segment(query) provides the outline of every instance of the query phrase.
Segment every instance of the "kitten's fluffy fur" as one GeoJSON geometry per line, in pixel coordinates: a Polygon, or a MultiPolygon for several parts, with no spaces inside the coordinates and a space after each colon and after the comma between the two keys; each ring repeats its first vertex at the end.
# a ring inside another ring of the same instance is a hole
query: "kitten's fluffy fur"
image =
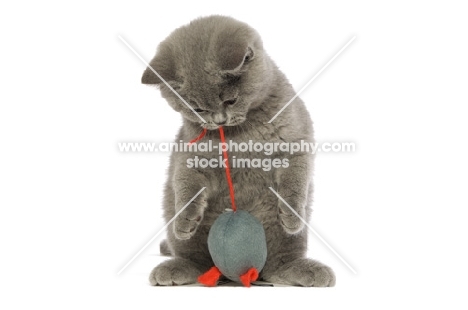
{"type": "MultiPolygon", "coordinates": [[[[208,123],[203,123],[148,67],[142,77],[142,83],[158,85],[163,96],[174,109],[183,115],[183,125],[175,140],[187,142],[199,135],[203,127],[209,129],[205,138],[213,140],[213,144],[219,143],[218,124],[223,124],[227,140],[238,142],[282,142],[313,141],[312,122],[302,101],[298,98],[271,123],[267,122],[296,94],[287,79],[262,48],[262,42],[257,32],[247,25],[228,17],[212,16],[195,20],[186,26],[177,29],[159,45],[156,55],[150,64],[193,108],[204,111],[199,113],[208,123]]],[[[269,172],[258,168],[246,169],[238,168],[231,169],[238,208],[249,212],[263,223],[267,239],[268,255],[266,264],[260,276],[263,280],[291,285],[310,286],[334,286],[336,277],[330,268],[317,261],[306,258],[307,230],[302,222],[268,188],[272,187],[303,217],[308,219],[311,213],[313,156],[309,153],[297,153],[293,155],[278,153],[269,156],[259,153],[238,153],[231,151],[228,156],[240,158],[288,158],[289,168],[272,168],[269,172]]],[[[161,244],[161,251],[174,257],[155,267],[150,276],[151,285],[175,285],[195,283],[198,276],[213,266],[207,246],[207,235],[213,222],[230,204],[229,193],[223,168],[187,168],[187,158],[218,158],[218,151],[211,153],[172,153],[164,197],[164,217],[167,222],[203,187],[207,187],[176,219],[169,227],[166,241],[161,244]]]]}

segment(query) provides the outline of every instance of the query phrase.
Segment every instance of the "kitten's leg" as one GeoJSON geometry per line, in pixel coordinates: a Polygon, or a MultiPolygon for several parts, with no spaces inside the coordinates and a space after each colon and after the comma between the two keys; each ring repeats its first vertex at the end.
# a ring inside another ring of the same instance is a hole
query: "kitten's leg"
{"type": "Polygon", "coordinates": [[[264,277],[264,280],[274,283],[297,286],[314,287],[331,287],[335,285],[336,279],[333,270],[329,267],[315,260],[304,258],[300,258],[284,264],[279,267],[271,274],[264,277]]]}
{"type": "Polygon", "coordinates": [[[160,247],[160,254],[163,256],[171,256],[173,255],[171,251],[168,243],[166,239],[162,241],[161,240],[160,247]]]}
{"type": "MultiPolygon", "coordinates": [[[[289,167],[284,169],[278,170],[277,174],[278,184],[277,193],[304,219],[306,214],[305,210],[307,202],[307,197],[309,188],[310,166],[311,157],[308,153],[307,155],[298,155],[289,159],[289,167]]],[[[279,219],[282,226],[285,231],[290,234],[295,234],[301,231],[304,227],[303,223],[291,210],[284,202],[279,199],[278,201],[279,213],[279,219]]]]}
{"type": "Polygon", "coordinates": [[[196,283],[198,278],[201,274],[207,270],[207,267],[198,264],[194,262],[187,259],[181,258],[173,258],[165,261],[153,269],[150,275],[149,279],[150,283],[154,286],[158,285],[165,286],[169,286],[191,284],[196,283]]]}
{"type": "Polygon", "coordinates": [[[174,222],[173,228],[176,238],[183,240],[189,239],[195,234],[196,230],[203,218],[204,212],[207,207],[208,187],[208,183],[205,176],[196,170],[192,169],[183,168],[179,169],[176,169],[174,176],[174,185],[176,212],[183,208],[203,187],[207,187],[186,207],[182,213],[178,215],[174,222]]]}

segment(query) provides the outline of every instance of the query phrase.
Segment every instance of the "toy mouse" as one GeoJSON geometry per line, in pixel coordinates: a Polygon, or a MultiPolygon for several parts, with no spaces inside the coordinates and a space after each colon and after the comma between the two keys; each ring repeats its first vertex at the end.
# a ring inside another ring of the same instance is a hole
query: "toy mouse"
{"type": "MultiPolygon", "coordinates": [[[[251,283],[257,279],[266,262],[267,254],[267,249],[265,233],[262,224],[253,216],[247,212],[242,210],[238,210],[235,204],[234,193],[228,160],[227,151],[223,149],[223,155],[227,162],[226,169],[226,176],[230,192],[232,209],[228,209],[218,217],[211,227],[208,237],[208,248],[215,265],[205,273],[198,278],[199,282],[207,286],[215,286],[217,282],[222,275],[235,282],[240,282],[246,287],[250,287],[251,283]]],[[[224,131],[221,125],[219,129],[222,144],[225,143],[224,131]]],[[[200,136],[190,142],[193,143],[201,139],[206,133],[206,128],[200,136]]]]}

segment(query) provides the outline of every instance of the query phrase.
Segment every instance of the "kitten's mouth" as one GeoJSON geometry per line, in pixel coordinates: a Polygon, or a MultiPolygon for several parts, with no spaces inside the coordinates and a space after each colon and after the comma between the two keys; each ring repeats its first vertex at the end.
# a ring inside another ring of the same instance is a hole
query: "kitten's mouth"
{"type": "Polygon", "coordinates": [[[242,121],[234,121],[227,123],[223,124],[219,124],[209,123],[202,124],[202,127],[207,129],[210,130],[215,130],[220,129],[218,128],[222,126],[225,127],[233,127],[238,125],[242,123],[242,121]]]}
{"type": "Polygon", "coordinates": [[[220,128],[218,127],[225,126],[231,126],[231,125],[227,123],[225,124],[220,125],[207,123],[206,124],[202,124],[202,128],[203,127],[209,130],[216,130],[220,128]]]}
{"type": "Polygon", "coordinates": [[[237,126],[241,124],[245,121],[246,121],[246,117],[244,116],[236,116],[228,118],[227,122],[223,124],[217,124],[211,121],[206,123],[201,124],[202,127],[207,129],[210,130],[215,130],[220,129],[218,128],[222,126],[225,127],[232,127],[237,126]]]}

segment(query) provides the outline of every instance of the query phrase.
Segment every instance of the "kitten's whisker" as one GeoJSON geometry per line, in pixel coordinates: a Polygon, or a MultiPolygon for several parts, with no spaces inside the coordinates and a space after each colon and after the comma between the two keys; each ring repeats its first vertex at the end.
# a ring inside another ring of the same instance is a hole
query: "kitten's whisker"
{"type": "Polygon", "coordinates": [[[243,142],[244,139],[245,137],[245,132],[243,131],[242,124],[239,124],[235,127],[237,127],[238,134],[243,142]]]}
{"type": "Polygon", "coordinates": [[[244,129],[243,125],[245,124],[246,126],[245,122],[241,123],[240,122],[240,126],[243,133],[243,137],[244,135],[246,142],[248,139],[248,135],[246,131],[246,129],[244,129]]]}
{"type": "Polygon", "coordinates": [[[266,139],[262,133],[251,123],[250,122],[247,118],[246,121],[246,122],[260,134],[265,141],[266,139]]]}

